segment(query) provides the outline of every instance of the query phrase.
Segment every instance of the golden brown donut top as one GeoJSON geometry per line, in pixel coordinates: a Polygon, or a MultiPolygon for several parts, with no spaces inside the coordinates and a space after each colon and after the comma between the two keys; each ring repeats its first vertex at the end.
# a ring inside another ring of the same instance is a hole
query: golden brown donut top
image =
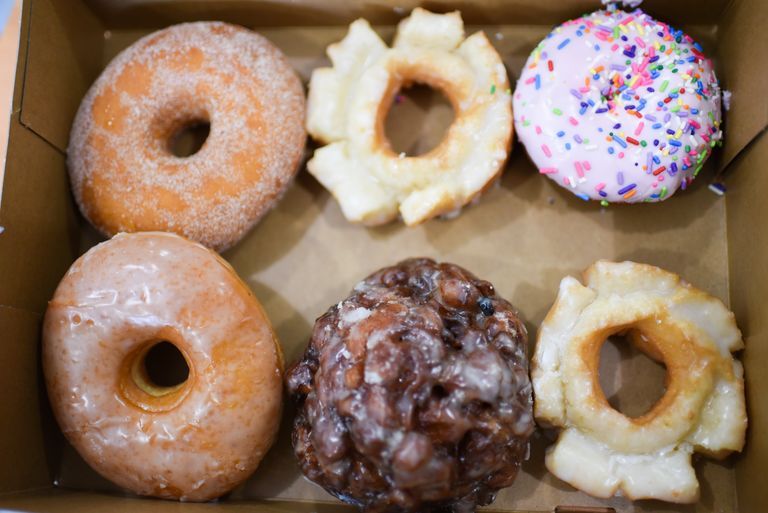
{"type": "Polygon", "coordinates": [[[201,22],[176,25],[148,35],[123,51],[111,62],[86,95],[74,120],[68,151],[68,164],[75,197],[84,215],[103,233],[110,235],[122,231],[173,231],[221,251],[235,243],[275,202],[293,176],[304,150],[304,95],[300,81],[282,53],[262,36],[240,27],[217,22],[201,22]],[[181,128],[197,122],[210,122],[210,135],[197,153],[188,157],[176,157],[170,150],[170,140],[181,128]]]}

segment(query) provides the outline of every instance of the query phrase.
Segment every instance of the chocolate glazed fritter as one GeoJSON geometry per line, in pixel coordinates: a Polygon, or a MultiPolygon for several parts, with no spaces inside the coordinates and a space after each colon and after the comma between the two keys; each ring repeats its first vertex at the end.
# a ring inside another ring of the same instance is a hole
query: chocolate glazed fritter
{"type": "Polygon", "coordinates": [[[336,497],[370,512],[447,511],[465,512],[494,501],[496,491],[513,483],[522,460],[527,457],[529,437],[533,431],[532,400],[528,370],[526,330],[510,303],[496,295],[493,286],[458,266],[426,259],[411,259],[376,272],[356,286],[349,297],[333,307],[316,321],[311,339],[302,359],[289,368],[286,378],[288,388],[298,406],[292,436],[295,453],[304,474],[336,497]]]}

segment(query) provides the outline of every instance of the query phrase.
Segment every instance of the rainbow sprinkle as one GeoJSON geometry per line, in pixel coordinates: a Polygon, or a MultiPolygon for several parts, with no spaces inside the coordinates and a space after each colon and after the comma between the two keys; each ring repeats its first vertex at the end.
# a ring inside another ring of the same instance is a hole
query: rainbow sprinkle
{"type": "Polygon", "coordinates": [[[662,201],[680,188],[685,189],[701,171],[713,148],[721,143],[719,100],[720,90],[710,62],[703,54],[702,48],[684,33],[652,18],[639,9],[630,12],[615,9],[600,11],[569,21],[554,29],[534,50],[523,71],[519,84],[535,87],[518,87],[513,96],[515,119],[519,136],[539,166],[541,173],[555,178],[579,197],[607,201],[662,201]],[[579,77],[560,77],[558,59],[568,60],[570,70],[573,62],[584,62],[584,73],[579,77]]]}

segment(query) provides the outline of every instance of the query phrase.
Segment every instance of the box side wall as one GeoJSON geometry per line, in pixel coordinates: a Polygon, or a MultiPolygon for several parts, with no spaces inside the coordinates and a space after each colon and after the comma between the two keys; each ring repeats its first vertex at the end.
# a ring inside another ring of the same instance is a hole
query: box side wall
{"type": "Polygon", "coordinates": [[[3,392],[3,398],[0,402],[0,448],[0,494],[13,491],[33,489],[50,486],[51,480],[46,452],[47,446],[43,432],[45,413],[40,408],[47,408],[46,399],[40,395],[38,349],[41,315],[9,307],[0,306],[0,362],[11,362],[0,373],[0,388],[3,392]]]}
{"type": "MultiPolygon", "coordinates": [[[[9,143],[3,178],[3,198],[0,204],[0,226],[4,227],[0,239],[0,361],[5,363],[0,378],[0,390],[4,391],[0,405],[0,483],[0,494],[51,486],[56,453],[61,446],[61,436],[51,416],[44,390],[39,362],[40,331],[42,318],[46,305],[62,275],[77,256],[80,228],[75,206],[71,198],[63,153],[21,122],[22,103],[32,100],[26,88],[28,47],[31,26],[39,13],[45,13],[46,0],[27,0],[23,4],[20,44],[9,131],[9,143]]],[[[53,97],[64,77],[48,77],[40,95],[33,100],[45,111],[48,97],[53,97]]],[[[62,41],[48,37],[57,29],[37,31],[38,47],[49,45],[51,53],[58,53],[62,41]]],[[[49,18],[48,27],[56,27],[65,18],[49,18]]],[[[93,48],[94,58],[100,56],[100,48],[93,48]]]]}
{"type": "Polygon", "coordinates": [[[104,38],[104,31],[99,21],[81,0],[64,1],[54,0],[33,0],[32,5],[32,15],[29,30],[29,42],[21,119],[22,124],[62,151],[66,150],[71,124],[80,101],[102,69],[101,57],[104,38]]]}
{"type": "Polygon", "coordinates": [[[721,169],[725,168],[752,140],[768,126],[768,97],[765,93],[765,64],[768,60],[768,2],[761,0],[733,0],[725,12],[718,33],[718,51],[719,77],[722,89],[731,93],[730,109],[724,112],[724,146],[718,157],[718,164],[721,169]]]}
{"type": "MultiPolygon", "coordinates": [[[[460,10],[465,21],[470,24],[529,24],[554,25],[601,7],[596,0],[573,0],[566,2],[551,0],[533,2],[529,0],[487,0],[482,2],[463,0],[383,0],[375,2],[353,2],[346,0],[300,0],[282,3],[268,0],[232,0],[215,2],[199,0],[86,0],[110,28],[155,28],[178,22],[206,19],[217,19],[250,26],[296,26],[345,25],[357,18],[364,17],[376,24],[394,24],[413,8],[419,6],[438,12],[460,10]]],[[[649,12],[664,12],[666,21],[673,24],[716,24],[728,0],[645,0],[642,7],[649,12]]]]}
{"type": "Polygon", "coordinates": [[[766,172],[768,161],[768,136],[764,133],[733,163],[727,206],[727,220],[729,239],[731,291],[731,303],[744,336],[746,348],[743,355],[748,406],[749,426],[745,450],[738,460],[736,468],[737,494],[741,513],[763,511],[768,503],[768,489],[763,478],[768,465],[768,439],[766,428],[768,424],[768,373],[765,366],[768,361],[768,255],[768,230],[764,222],[768,215],[768,206],[764,200],[768,189],[768,176],[766,172]]]}
{"type": "Polygon", "coordinates": [[[42,313],[58,282],[77,255],[77,237],[80,229],[75,207],[69,192],[69,183],[66,171],[64,155],[15,120],[11,125],[3,201],[0,207],[0,224],[5,228],[0,240],[0,304],[35,312],[42,313]]]}
{"type": "MultiPolygon", "coordinates": [[[[8,380],[23,391],[20,397],[30,398],[32,393],[40,397],[39,374],[28,376],[29,361],[37,370],[37,348],[30,353],[30,347],[39,343],[40,316],[58,280],[77,255],[82,227],[69,193],[63,153],[71,119],[82,95],[99,71],[103,40],[101,23],[74,1],[71,12],[59,8],[70,3],[50,0],[34,0],[33,30],[43,46],[33,46],[35,67],[28,69],[24,75],[30,85],[24,104],[25,112],[12,130],[13,162],[9,153],[9,174],[15,178],[8,179],[6,195],[18,199],[0,207],[0,225],[13,228],[9,244],[0,238],[0,304],[12,304],[29,318],[12,325],[0,325],[1,343],[10,356],[26,363],[8,372],[8,380]],[[53,92],[51,84],[67,80],[72,76],[74,87],[53,92]],[[84,20],[79,29],[71,28],[84,20]]],[[[182,1],[174,2],[127,2],[128,6],[139,5],[140,9],[112,13],[100,10],[108,24],[138,23],[136,16],[152,26],[166,25],[189,17],[195,19],[215,17],[257,26],[284,23],[318,23],[318,12],[322,23],[345,23],[360,14],[363,10],[343,10],[341,2],[306,2],[307,8],[283,8],[271,2],[221,2],[223,6],[234,6],[227,16],[213,16],[206,6],[218,4],[182,1]],[[249,18],[238,18],[237,5],[245,5],[249,18]],[[261,16],[272,8],[276,16],[267,20],[261,16]],[[329,15],[324,9],[337,10],[343,14],[329,15]]],[[[0,483],[15,472],[23,478],[4,491],[44,486],[50,479],[46,462],[54,453],[44,451],[48,436],[40,430],[44,413],[27,411],[13,427],[16,431],[0,432],[1,438],[31,449],[28,471],[25,463],[3,457],[6,453],[13,455],[13,445],[0,447],[0,483]]],[[[470,12],[474,23],[500,23],[499,17],[490,14],[499,9],[522,10],[521,2],[487,2],[484,8],[456,2],[442,2],[440,9],[457,8],[470,12]]],[[[657,1],[644,4],[648,10],[671,11],[672,23],[694,4],[700,6],[693,13],[722,12],[723,1],[708,0],[704,3],[686,1],[666,7],[657,1]]],[[[152,509],[153,503],[99,495],[85,495],[94,512],[128,504],[140,511],[152,509]]],[[[529,23],[554,23],[563,19],[563,11],[556,2],[544,2],[539,10],[529,8],[519,16],[530,17],[529,23]]],[[[77,495],[64,493],[46,502],[37,502],[36,510],[79,511],[77,495]]],[[[392,22],[403,15],[392,10],[393,2],[377,7],[366,7],[380,23],[392,22]]],[[[594,2],[583,1],[567,7],[569,17],[594,7],[594,2]]],[[[15,411],[16,404],[2,404],[0,415],[15,411]]],[[[710,13],[702,19],[684,20],[688,23],[711,23],[710,13]]],[[[103,9],[106,0],[92,2],[96,9],[103,9]]],[[[46,407],[35,398],[37,410],[46,407]]],[[[261,511],[273,511],[268,507],[254,506],[261,511]]],[[[326,506],[313,506],[311,510],[322,511],[326,506]]],[[[753,254],[768,255],[768,248],[753,254]]],[[[747,317],[755,312],[745,307],[747,317]]],[[[756,166],[754,161],[743,169],[756,166]]],[[[756,173],[754,168],[743,174],[756,173]]]]}
{"type": "Polygon", "coordinates": [[[13,99],[14,95],[18,51],[21,28],[21,0],[6,0],[4,3],[5,7],[0,7],[0,75],[0,124],[0,202],[2,202],[3,181],[9,131],[10,119],[15,106],[13,99]]]}

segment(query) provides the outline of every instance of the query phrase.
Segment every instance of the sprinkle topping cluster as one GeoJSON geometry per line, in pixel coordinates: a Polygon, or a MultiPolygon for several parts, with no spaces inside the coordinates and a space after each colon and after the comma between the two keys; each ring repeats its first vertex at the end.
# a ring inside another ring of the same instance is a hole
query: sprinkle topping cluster
{"type": "Polygon", "coordinates": [[[552,31],[531,54],[520,77],[513,98],[515,127],[530,156],[541,172],[582,198],[611,202],[661,201],[691,183],[722,136],[720,128],[720,89],[710,60],[704,56],[701,46],[684,33],[654,19],[638,9],[630,13],[619,10],[600,11],[566,22],[552,31]]]}

